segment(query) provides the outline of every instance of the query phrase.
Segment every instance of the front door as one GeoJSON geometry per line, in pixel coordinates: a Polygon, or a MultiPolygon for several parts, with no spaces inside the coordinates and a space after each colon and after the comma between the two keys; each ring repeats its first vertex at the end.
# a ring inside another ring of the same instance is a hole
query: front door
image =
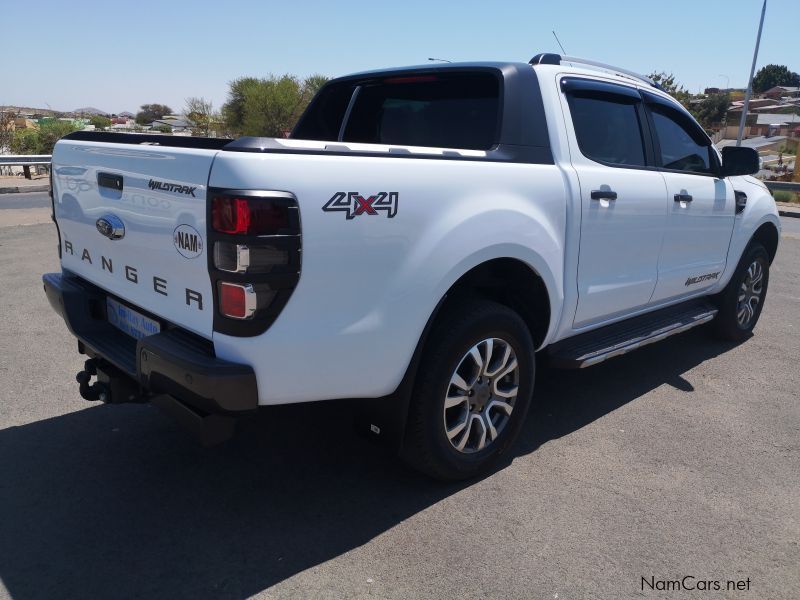
{"type": "Polygon", "coordinates": [[[581,227],[577,281],[579,299],[573,326],[581,327],[636,311],[648,305],[656,285],[658,273],[658,261],[667,214],[666,188],[662,174],[653,168],[651,146],[646,141],[645,114],[640,94],[636,88],[591,79],[565,78],[562,82],[565,109],[569,114],[567,126],[572,164],[579,178],[581,199],[581,227]]]}
{"type": "Polygon", "coordinates": [[[662,98],[647,101],[653,130],[656,158],[660,165],[667,189],[669,212],[659,266],[658,281],[653,297],[654,304],[702,292],[714,286],[724,270],[735,218],[735,195],[730,182],[717,176],[719,167],[718,157],[708,138],[692,119],[679,108],[671,106],[662,98]]]}

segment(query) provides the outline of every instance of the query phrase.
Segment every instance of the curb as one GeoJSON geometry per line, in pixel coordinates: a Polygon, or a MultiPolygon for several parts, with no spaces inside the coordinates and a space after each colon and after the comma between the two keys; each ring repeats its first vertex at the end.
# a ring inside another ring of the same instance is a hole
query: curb
{"type": "Polygon", "coordinates": [[[21,186],[17,187],[0,187],[0,194],[9,193],[41,192],[47,192],[51,188],[46,184],[44,185],[21,186]]]}
{"type": "Polygon", "coordinates": [[[785,203],[781,202],[776,203],[780,215],[788,217],[800,218],[800,205],[785,203]]]}

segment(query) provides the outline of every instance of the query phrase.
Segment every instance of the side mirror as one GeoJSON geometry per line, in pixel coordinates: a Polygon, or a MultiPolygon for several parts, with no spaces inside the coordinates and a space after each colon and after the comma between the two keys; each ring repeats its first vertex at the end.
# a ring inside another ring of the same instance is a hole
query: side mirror
{"type": "Polygon", "coordinates": [[[760,159],[757,151],[751,148],[731,146],[727,146],[722,149],[722,163],[721,176],[725,177],[739,175],[749,175],[757,173],[760,169],[760,159]]]}

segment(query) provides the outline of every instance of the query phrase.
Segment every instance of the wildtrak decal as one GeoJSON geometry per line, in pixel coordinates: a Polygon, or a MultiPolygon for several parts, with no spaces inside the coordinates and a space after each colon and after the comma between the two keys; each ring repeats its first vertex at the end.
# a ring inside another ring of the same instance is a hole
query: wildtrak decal
{"type": "Polygon", "coordinates": [[[710,280],[714,280],[718,278],[720,272],[711,273],[702,275],[695,277],[688,277],[684,286],[688,286],[702,282],[710,280]]]}
{"type": "Polygon", "coordinates": [[[195,197],[194,191],[197,189],[197,186],[189,186],[164,182],[152,179],[150,179],[147,186],[152,190],[156,190],[180,193],[195,197]]]}

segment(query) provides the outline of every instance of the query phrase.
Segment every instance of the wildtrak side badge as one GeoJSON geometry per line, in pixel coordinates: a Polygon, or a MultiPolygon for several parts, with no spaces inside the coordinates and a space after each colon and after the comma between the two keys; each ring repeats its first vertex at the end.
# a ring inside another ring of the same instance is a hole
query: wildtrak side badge
{"type": "Polygon", "coordinates": [[[702,275],[695,277],[689,277],[686,281],[685,286],[689,286],[695,284],[710,280],[714,280],[718,278],[720,272],[711,273],[702,275]]]}
{"type": "Polygon", "coordinates": [[[346,212],[346,219],[351,220],[360,215],[378,215],[378,211],[387,211],[387,218],[392,218],[397,214],[398,206],[399,192],[380,192],[369,197],[356,192],[336,192],[321,209],[326,212],[346,212]]]}
{"type": "Polygon", "coordinates": [[[174,192],[189,195],[195,197],[194,191],[196,190],[196,186],[189,186],[159,181],[153,179],[149,179],[148,186],[151,190],[156,190],[174,192]]]}

